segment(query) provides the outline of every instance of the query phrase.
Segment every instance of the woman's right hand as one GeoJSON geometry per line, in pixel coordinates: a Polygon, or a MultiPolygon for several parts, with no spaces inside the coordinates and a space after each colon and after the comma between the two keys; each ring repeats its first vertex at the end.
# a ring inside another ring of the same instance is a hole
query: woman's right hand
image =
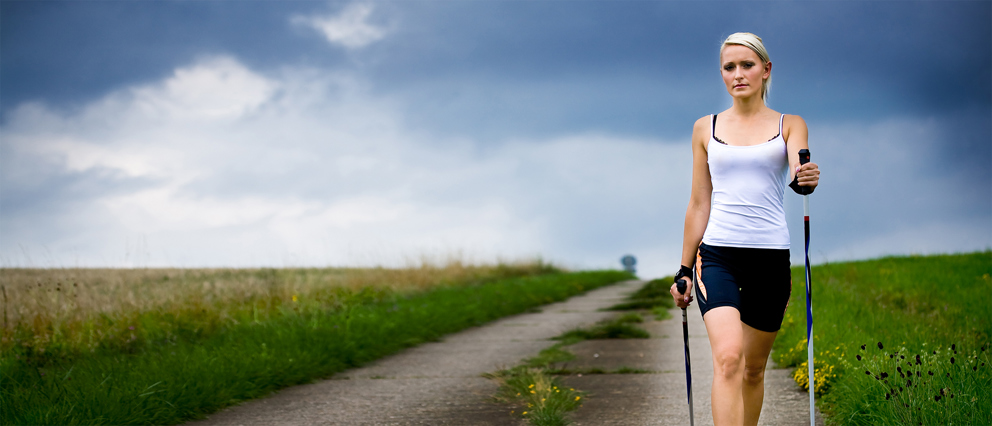
{"type": "Polygon", "coordinates": [[[678,307],[683,309],[687,308],[694,299],[692,293],[693,286],[691,281],[687,278],[681,278],[682,281],[686,283],[686,289],[685,294],[680,294],[678,291],[677,284],[673,283],[670,290],[675,302],[678,307]]]}

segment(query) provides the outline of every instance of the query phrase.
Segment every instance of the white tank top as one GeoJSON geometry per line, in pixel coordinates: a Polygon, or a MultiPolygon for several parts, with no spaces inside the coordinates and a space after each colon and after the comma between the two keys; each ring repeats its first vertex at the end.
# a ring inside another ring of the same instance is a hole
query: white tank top
{"type": "MultiPolygon", "coordinates": [[[[784,192],[789,175],[786,142],[782,134],[784,114],[780,118],[779,134],[767,142],[751,146],[732,146],[720,141],[711,130],[711,136],[707,146],[709,169],[713,188],[711,210],[702,241],[707,245],[751,248],[790,249],[790,238],[784,211],[784,192]]],[[[713,114],[711,127],[714,131],[717,116],[713,114]]]]}

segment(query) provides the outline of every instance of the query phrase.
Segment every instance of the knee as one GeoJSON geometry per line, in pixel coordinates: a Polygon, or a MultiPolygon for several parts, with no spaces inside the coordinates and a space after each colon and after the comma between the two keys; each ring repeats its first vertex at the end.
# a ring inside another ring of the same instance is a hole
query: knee
{"type": "Polygon", "coordinates": [[[740,380],[740,376],[744,367],[743,351],[738,348],[730,348],[714,353],[714,366],[716,376],[725,379],[732,380],[740,380]]]}
{"type": "Polygon", "coordinates": [[[743,379],[745,383],[755,385],[763,383],[765,369],[765,365],[745,365],[744,370],[744,375],[743,379]]]}

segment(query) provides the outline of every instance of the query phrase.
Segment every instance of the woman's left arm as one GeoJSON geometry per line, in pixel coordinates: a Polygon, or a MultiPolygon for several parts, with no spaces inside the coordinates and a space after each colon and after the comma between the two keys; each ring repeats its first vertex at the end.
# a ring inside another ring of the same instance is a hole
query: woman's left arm
{"type": "Polygon", "coordinates": [[[815,189],[818,185],[820,171],[816,162],[810,162],[800,166],[798,151],[802,149],[809,149],[808,142],[808,129],[804,120],[799,115],[786,115],[783,125],[783,136],[786,140],[788,158],[790,166],[790,177],[794,178],[798,176],[798,184],[801,186],[807,186],[815,189]]]}

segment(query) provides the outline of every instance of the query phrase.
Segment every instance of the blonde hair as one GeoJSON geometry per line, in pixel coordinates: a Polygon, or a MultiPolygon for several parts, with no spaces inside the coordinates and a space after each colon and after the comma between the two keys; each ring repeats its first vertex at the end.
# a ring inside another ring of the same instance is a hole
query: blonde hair
{"type": "MultiPolygon", "coordinates": [[[[763,44],[761,38],[754,34],[746,32],[738,32],[729,36],[723,43],[720,50],[721,56],[725,47],[729,45],[739,45],[747,47],[756,53],[761,61],[763,66],[767,66],[770,61],[768,53],[763,44]]],[[[762,82],[762,89],[761,93],[763,101],[767,101],[768,92],[770,91],[771,81],[771,76],[769,73],[769,77],[762,82]]]]}

